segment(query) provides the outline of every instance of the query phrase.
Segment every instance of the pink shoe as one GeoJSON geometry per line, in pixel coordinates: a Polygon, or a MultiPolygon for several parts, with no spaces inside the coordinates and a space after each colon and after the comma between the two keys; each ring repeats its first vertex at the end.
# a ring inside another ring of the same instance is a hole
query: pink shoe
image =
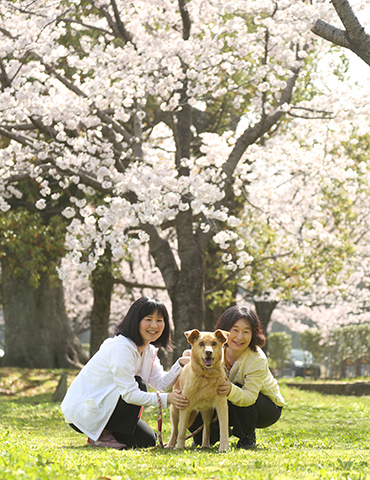
{"type": "Polygon", "coordinates": [[[87,439],[87,444],[91,446],[103,448],[112,448],[120,450],[127,448],[126,444],[119,443],[114,437],[108,430],[103,430],[98,440],[95,441],[90,438],[87,439]]]}

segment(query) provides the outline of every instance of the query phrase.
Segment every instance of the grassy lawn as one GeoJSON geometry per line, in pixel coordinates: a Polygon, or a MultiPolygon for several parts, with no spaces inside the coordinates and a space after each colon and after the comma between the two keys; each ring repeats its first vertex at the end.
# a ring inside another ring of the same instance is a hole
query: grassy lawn
{"type": "MultiPolygon", "coordinates": [[[[268,429],[257,431],[258,448],[253,451],[235,450],[236,438],[231,436],[231,448],[227,453],[219,454],[216,448],[206,451],[192,448],[188,439],[189,448],[184,451],[171,451],[155,447],[150,449],[122,451],[99,449],[86,446],[86,437],[78,434],[65,424],[59,405],[51,402],[52,393],[57,384],[61,371],[0,368],[0,479],[32,479],[36,480],[52,479],[110,480],[133,479],[286,479],[370,479],[370,397],[332,396],[290,388],[282,381],[281,385],[282,393],[288,403],[279,422],[268,429]]],[[[153,408],[145,411],[143,418],[156,430],[157,410],[153,408]]],[[[170,428],[168,410],[164,418],[164,442],[169,438],[170,428]]],[[[73,377],[75,372],[70,372],[69,382],[73,377]]]]}

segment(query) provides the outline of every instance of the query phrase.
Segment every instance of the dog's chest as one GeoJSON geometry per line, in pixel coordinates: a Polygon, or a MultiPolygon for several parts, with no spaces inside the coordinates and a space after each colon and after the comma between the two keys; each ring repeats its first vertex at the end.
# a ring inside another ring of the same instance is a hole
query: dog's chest
{"type": "Polygon", "coordinates": [[[215,406],[215,398],[216,400],[218,386],[222,383],[223,378],[219,376],[213,377],[209,377],[197,375],[190,375],[183,389],[183,394],[188,398],[189,402],[193,408],[200,409],[206,409],[215,406]]]}

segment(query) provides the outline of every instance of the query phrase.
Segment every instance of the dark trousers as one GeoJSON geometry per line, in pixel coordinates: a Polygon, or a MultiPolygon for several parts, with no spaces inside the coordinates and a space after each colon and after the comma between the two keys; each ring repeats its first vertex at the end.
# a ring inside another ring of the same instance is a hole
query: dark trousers
{"type": "MultiPolygon", "coordinates": [[[[267,428],[278,421],[282,412],[282,407],[278,406],[267,397],[260,393],[255,404],[247,407],[240,407],[235,405],[228,401],[229,413],[229,426],[233,427],[232,434],[237,437],[243,438],[254,433],[256,428],[267,428]]],[[[219,439],[219,425],[217,420],[211,424],[211,444],[216,443],[219,439]]],[[[200,412],[189,429],[192,433],[203,424],[202,420],[200,412]]],[[[202,442],[202,431],[194,435],[194,442],[199,446],[202,442]]],[[[216,411],[214,416],[216,418],[216,411]]]]}
{"type": "MultiPolygon", "coordinates": [[[[117,441],[125,444],[129,447],[137,447],[142,448],[154,446],[156,445],[156,435],[149,425],[148,425],[139,418],[142,407],[136,405],[128,404],[120,397],[114,410],[104,429],[110,431],[117,441]]],[[[140,390],[147,391],[147,384],[140,376],[134,376],[139,386],[140,390]]],[[[72,428],[81,433],[82,433],[78,428],[71,424],[72,428]]]]}

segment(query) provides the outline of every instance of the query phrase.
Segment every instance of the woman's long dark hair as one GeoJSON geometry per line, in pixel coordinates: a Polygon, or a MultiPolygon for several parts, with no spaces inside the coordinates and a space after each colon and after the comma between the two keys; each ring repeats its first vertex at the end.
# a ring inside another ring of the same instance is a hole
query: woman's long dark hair
{"type": "Polygon", "coordinates": [[[221,316],[218,320],[215,329],[220,329],[230,331],[233,326],[238,320],[242,319],[246,321],[250,324],[252,331],[252,338],[249,347],[252,351],[257,352],[257,346],[262,347],[266,344],[266,339],[262,331],[262,325],[256,313],[248,307],[244,306],[240,307],[238,306],[234,306],[227,309],[221,316]]]}
{"type": "Polygon", "coordinates": [[[141,297],[133,303],[125,316],[121,322],[117,324],[114,331],[115,335],[122,335],[134,341],[137,346],[145,345],[139,331],[139,325],[142,319],[147,316],[152,314],[157,311],[164,319],[165,327],[160,337],[155,341],[151,343],[157,347],[162,347],[166,349],[171,349],[170,325],[168,312],[164,304],[160,301],[150,297],[141,297]]]}

